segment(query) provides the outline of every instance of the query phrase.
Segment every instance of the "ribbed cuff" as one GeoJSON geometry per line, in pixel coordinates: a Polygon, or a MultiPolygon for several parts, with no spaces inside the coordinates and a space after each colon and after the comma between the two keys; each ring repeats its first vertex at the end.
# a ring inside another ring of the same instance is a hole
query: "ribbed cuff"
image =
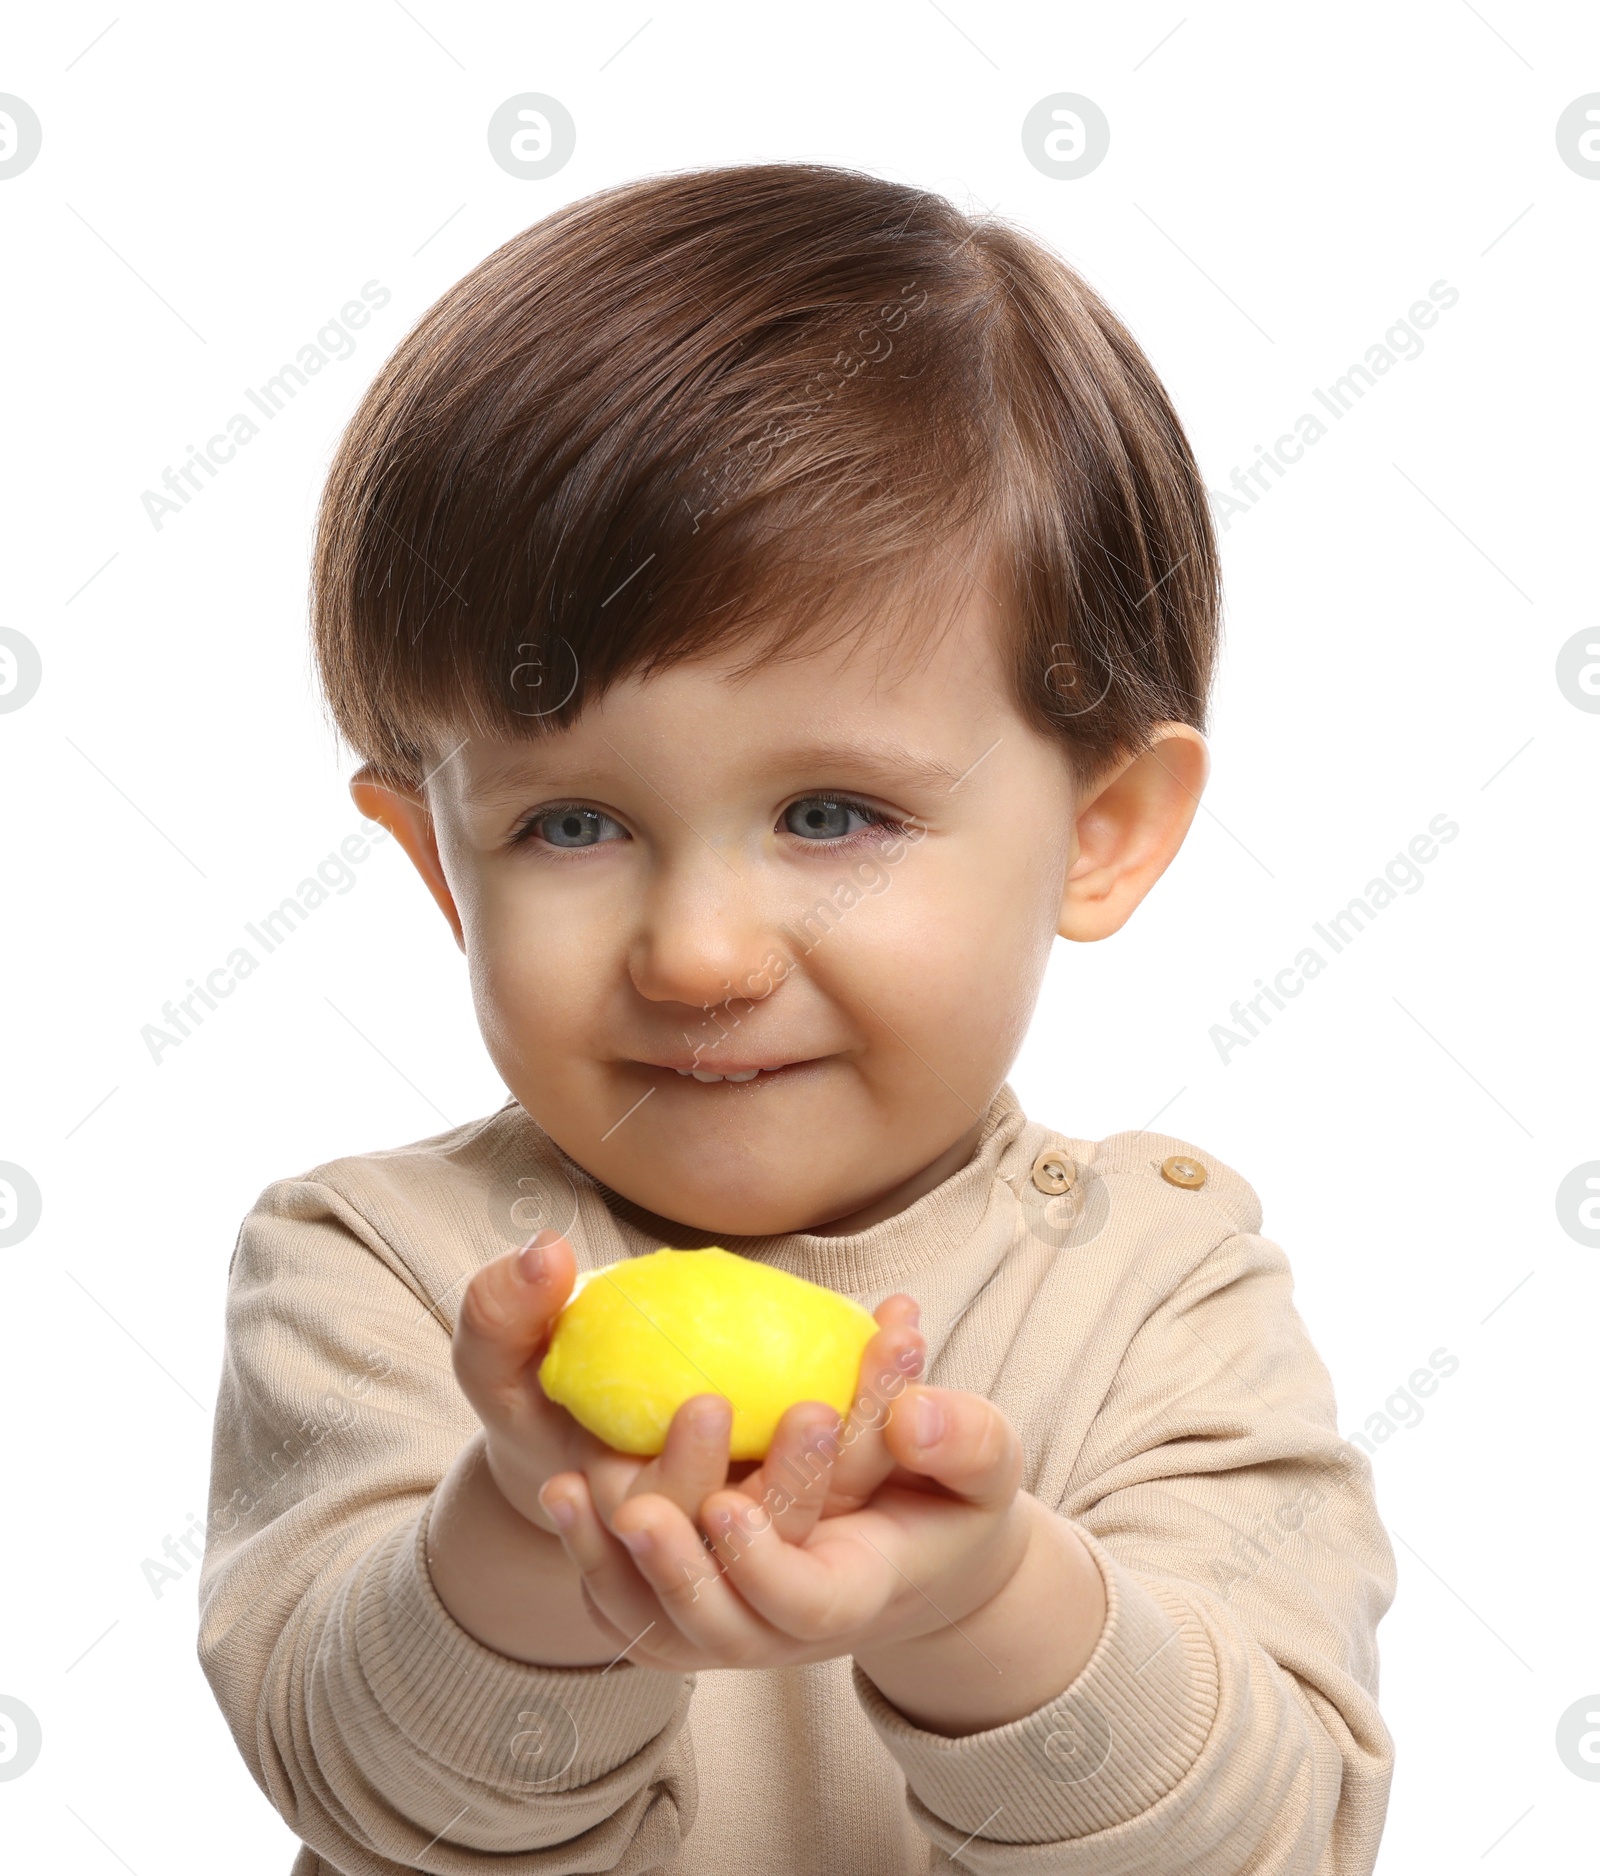
{"type": "Polygon", "coordinates": [[[424,1557],[428,1506],[370,1553],[351,1610],[363,1678],[382,1711],[423,1758],[490,1789],[554,1794],[575,1791],[604,1777],[638,1756],[671,1722],[685,1693],[685,1676],[620,1661],[608,1668],[547,1668],[519,1662],[485,1647],[457,1624],[434,1590],[424,1557]]]}
{"type": "Polygon", "coordinates": [[[1210,1640],[1195,1613],[1116,1562],[1090,1534],[1075,1526],[1103,1574],[1107,1600],[1107,1620],[1095,1652],[1069,1689],[1029,1716],[994,1729],[951,1739],[911,1725],[856,1666],[855,1689],[869,1720],[903,1770],[912,1794],[927,1811],[956,1831],[1011,1845],[1068,1842],[1115,1827],[1150,1810],[1175,1787],[1198,1756],[1213,1723],[1219,1692],[1217,1664],[1210,1640]]]}

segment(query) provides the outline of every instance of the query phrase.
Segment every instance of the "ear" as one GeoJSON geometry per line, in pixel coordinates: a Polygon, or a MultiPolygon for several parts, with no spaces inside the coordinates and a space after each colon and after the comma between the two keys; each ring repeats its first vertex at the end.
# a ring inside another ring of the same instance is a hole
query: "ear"
{"type": "Polygon", "coordinates": [[[360,813],[384,826],[403,848],[452,927],[459,948],[465,949],[462,923],[440,859],[433,818],[421,794],[366,763],[350,781],[350,793],[360,813]]]}
{"type": "Polygon", "coordinates": [[[1081,943],[1105,938],[1121,928],[1175,856],[1191,826],[1208,773],[1209,759],[1204,737],[1186,723],[1162,723],[1148,748],[1095,781],[1089,800],[1079,807],[1073,833],[1073,857],[1064,886],[1059,935],[1081,943]]]}

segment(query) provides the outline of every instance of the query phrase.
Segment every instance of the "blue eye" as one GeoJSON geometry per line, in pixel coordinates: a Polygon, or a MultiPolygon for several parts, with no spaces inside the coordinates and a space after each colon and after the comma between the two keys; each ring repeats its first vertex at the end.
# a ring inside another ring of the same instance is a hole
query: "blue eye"
{"type": "Polygon", "coordinates": [[[788,831],[804,839],[815,841],[838,840],[880,823],[882,818],[858,803],[826,797],[809,797],[796,802],[785,811],[782,824],[788,831]]]}
{"type": "Polygon", "coordinates": [[[566,806],[543,812],[527,824],[526,833],[539,838],[552,847],[567,850],[578,849],[625,837],[625,830],[611,817],[598,810],[576,806],[566,806]]]}

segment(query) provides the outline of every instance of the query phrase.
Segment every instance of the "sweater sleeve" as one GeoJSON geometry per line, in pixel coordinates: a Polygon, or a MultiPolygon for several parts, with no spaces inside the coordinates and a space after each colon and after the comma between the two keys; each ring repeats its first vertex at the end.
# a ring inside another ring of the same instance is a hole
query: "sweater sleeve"
{"type": "Polygon", "coordinates": [[[1336,1434],[1331,1383],[1292,1304],[1288,1261],[1268,1239],[1235,1233],[1142,1315],[1055,1509],[1076,1523],[1105,1579],[1108,1619],[1094,1655],[1064,1694],[1018,1722],[949,1739],[914,1727],[856,1670],[857,1692],[873,1725],[906,1774],[912,1814],[935,1842],[981,1876],[1107,1876],[1113,1871],[1184,1869],[1191,1876],[1369,1876],[1377,1855],[1392,1766],[1392,1746],[1377,1707],[1376,1624],[1394,1596],[1394,1558],[1374,1505],[1370,1464],[1336,1434]]]}
{"type": "Polygon", "coordinates": [[[438,1482],[477,1424],[450,1368],[453,1299],[433,1298],[362,1215],[332,1188],[304,1179],[271,1186],[244,1223],[229,1274],[224,1366],[215,1419],[208,1539],[201,1577],[200,1661],[247,1765],[284,1820],[332,1867],[366,1876],[398,1876],[399,1871],[636,1872],[670,1860],[693,1817],[694,1779],[684,1725],[692,1682],[622,1661],[611,1668],[541,1669],[494,1653],[460,1628],[435,1594],[425,1564],[426,1525],[438,1482]]]}

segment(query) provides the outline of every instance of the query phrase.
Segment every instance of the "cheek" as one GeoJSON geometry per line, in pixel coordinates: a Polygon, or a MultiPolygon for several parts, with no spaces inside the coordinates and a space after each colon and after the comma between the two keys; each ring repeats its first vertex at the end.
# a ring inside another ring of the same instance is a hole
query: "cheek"
{"type": "MultiPolygon", "coordinates": [[[[945,851],[915,851],[896,869],[891,887],[846,916],[833,969],[835,994],[871,1005],[923,1058],[1008,1063],[1018,1048],[1034,1007],[1055,936],[1061,889],[1033,851],[998,849],[981,858],[953,846],[945,851]]],[[[813,967],[827,947],[822,945],[806,962],[813,967]]]]}
{"type": "Polygon", "coordinates": [[[562,895],[538,891],[538,882],[512,873],[480,882],[462,911],[471,988],[484,1038],[496,1060],[540,1061],[561,1050],[564,1037],[589,1027],[603,977],[603,960],[597,955],[594,926],[563,902],[562,895]]]}
{"type": "Polygon", "coordinates": [[[1027,876],[1010,881],[1008,890],[996,881],[989,896],[964,908],[960,920],[952,919],[946,941],[950,963],[948,1021],[973,1055],[1011,1061],[1020,1046],[1037,1001],[1054,937],[1054,902],[1047,915],[1033,893],[1034,881],[1027,876]]]}

